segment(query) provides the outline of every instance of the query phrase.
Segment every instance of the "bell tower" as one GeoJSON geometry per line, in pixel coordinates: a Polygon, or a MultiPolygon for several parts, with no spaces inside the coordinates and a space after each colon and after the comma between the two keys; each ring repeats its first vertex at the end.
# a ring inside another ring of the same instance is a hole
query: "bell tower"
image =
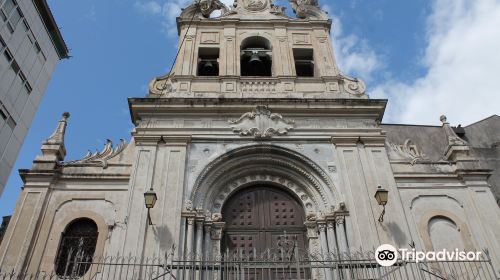
{"type": "Polygon", "coordinates": [[[317,0],[294,0],[290,2],[297,17],[289,17],[285,12],[285,7],[276,6],[272,0],[236,0],[231,8],[216,0],[196,0],[182,12],[177,21],[180,40],[177,60],[170,73],[150,82],[150,97],[245,98],[366,98],[364,83],[360,80],[348,77],[342,74],[337,67],[330,36],[332,25],[327,13],[321,9],[317,0]]]}

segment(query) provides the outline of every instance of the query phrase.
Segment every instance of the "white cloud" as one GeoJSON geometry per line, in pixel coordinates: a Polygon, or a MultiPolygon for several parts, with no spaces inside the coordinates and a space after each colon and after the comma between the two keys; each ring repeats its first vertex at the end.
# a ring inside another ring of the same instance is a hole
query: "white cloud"
{"type": "Polygon", "coordinates": [[[137,1],[134,5],[137,9],[143,13],[149,14],[156,15],[160,14],[162,10],[162,6],[157,2],[156,1],[142,2],[137,1]]]}
{"type": "Polygon", "coordinates": [[[461,123],[469,124],[491,115],[500,113],[500,92],[497,81],[500,74],[500,34],[498,30],[500,23],[500,2],[496,0],[433,0],[431,14],[428,18],[427,27],[427,46],[422,62],[427,69],[426,74],[413,82],[397,81],[391,81],[377,87],[372,93],[372,97],[390,97],[390,105],[386,121],[393,122],[439,124],[439,115],[446,114],[451,122],[455,124],[461,123]]]}
{"type": "Polygon", "coordinates": [[[185,8],[191,4],[193,0],[169,0],[165,1],[153,0],[151,1],[136,1],[134,5],[136,9],[143,13],[147,15],[159,16],[161,18],[162,26],[167,35],[173,37],[177,35],[176,21],[176,17],[180,15],[182,8],[185,8]]]}
{"type": "MultiPolygon", "coordinates": [[[[176,19],[181,13],[182,9],[188,7],[194,0],[152,0],[150,1],[136,1],[134,5],[136,9],[143,13],[148,15],[161,16],[162,26],[167,35],[174,38],[177,34],[176,19]]],[[[234,0],[222,0],[222,2],[228,6],[231,6],[234,2],[234,0]]],[[[211,15],[215,17],[220,15],[220,13],[215,12],[211,15]]]]}
{"type": "Polygon", "coordinates": [[[322,8],[327,11],[328,11],[333,22],[332,39],[336,55],[337,63],[342,72],[350,75],[359,77],[369,83],[372,81],[372,77],[375,72],[384,68],[384,64],[380,56],[370,46],[367,40],[361,38],[354,34],[344,34],[342,23],[340,18],[331,13],[332,8],[325,4],[322,8]]]}
{"type": "Polygon", "coordinates": [[[96,22],[97,20],[97,14],[95,5],[92,5],[90,8],[89,12],[84,15],[85,19],[90,20],[88,21],[96,22]]]}

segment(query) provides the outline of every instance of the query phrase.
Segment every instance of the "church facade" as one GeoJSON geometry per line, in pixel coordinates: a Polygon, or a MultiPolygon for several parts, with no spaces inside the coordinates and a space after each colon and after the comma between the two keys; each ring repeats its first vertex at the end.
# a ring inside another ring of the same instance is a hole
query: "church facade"
{"type": "MultiPolygon", "coordinates": [[[[180,37],[179,55],[171,73],[152,80],[147,97],[129,99],[131,117],[135,127],[130,141],[114,145],[110,140],[101,152],[90,153],[80,160],[67,161],[64,143],[69,114],[64,114],[55,131],[45,142],[31,169],[21,170],[24,187],[0,247],[0,272],[13,270],[31,273],[64,270],[64,261],[75,246],[88,255],[163,256],[175,246],[178,258],[212,257],[236,250],[243,253],[263,252],[291,239],[294,247],[313,255],[375,249],[382,244],[391,244],[395,247],[431,251],[446,249],[470,251],[486,249],[497,274],[500,267],[500,210],[494,197],[491,177],[498,176],[498,138],[479,137],[481,127],[496,128],[500,122],[497,116],[463,131],[452,127],[443,115],[441,127],[427,127],[381,124],[388,100],[369,99],[362,80],[345,76],[337,67],[330,36],[331,21],[315,0],[291,0],[297,18],[291,18],[269,0],[237,0],[231,8],[216,0],[198,0],[184,10],[177,20],[180,37]],[[490,152],[472,145],[486,140],[490,152]],[[220,17],[210,17],[218,9],[220,17]]],[[[303,279],[369,279],[365,278],[339,278],[322,269],[303,279]]],[[[193,271],[192,277],[208,277],[193,271]]]]}

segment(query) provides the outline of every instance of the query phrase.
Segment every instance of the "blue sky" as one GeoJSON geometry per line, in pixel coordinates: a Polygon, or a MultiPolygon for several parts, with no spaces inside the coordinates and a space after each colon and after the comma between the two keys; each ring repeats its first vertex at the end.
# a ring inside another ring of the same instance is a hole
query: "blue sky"
{"type": "MultiPolygon", "coordinates": [[[[496,0],[319,0],[323,7],[329,11],[334,21],[332,36],[338,61],[342,70],[349,75],[361,77],[367,82],[369,96],[373,98],[389,98],[390,102],[384,122],[431,124],[438,125],[440,114],[447,114],[453,124],[468,124],[494,114],[500,114],[500,95],[497,82],[500,71],[500,31],[500,2],[496,0]]],[[[126,98],[146,96],[147,85],[152,78],[167,72],[176,51],[175,17],[190,0],[108,0],[57,1],[48,0],[73,57],[60,62],[54,74],[25,141],[13,172],[0,200],[0,216],[11,214],[22,185],[17,169],[31,167],[31,162],[40,152],[40,144],[53,130],[63,111],[69,111],[71,116],[66,137],[67,159],[79,159],[89,150],[101,149],[108,138],[118,144],[120,137],[129,140],[132,127],[126,98]]],[[[287,0],[278,0],[277,4],[285,5],[287,0]]]]}

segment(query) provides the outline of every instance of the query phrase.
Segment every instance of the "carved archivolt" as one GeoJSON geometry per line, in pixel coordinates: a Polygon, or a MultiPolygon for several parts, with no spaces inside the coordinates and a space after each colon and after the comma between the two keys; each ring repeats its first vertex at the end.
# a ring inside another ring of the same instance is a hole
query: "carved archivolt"
{"type": "Polygon", "coordinates": [[[263,145],[254,145],[236,149],[225,154],[213,161],[202,171],[193,188],[191,199],[196,207],[215,212],[220,211],[224,202],[232,192],[240,188],[260,183],[267,183],[287,189],[293,193],[302,201],[305,208],[310,211],[317,211],[331,207],[339,202],[339,196],[329,176],[311,160],[295,152],[281,147],[265,144],[263,145]]]}

